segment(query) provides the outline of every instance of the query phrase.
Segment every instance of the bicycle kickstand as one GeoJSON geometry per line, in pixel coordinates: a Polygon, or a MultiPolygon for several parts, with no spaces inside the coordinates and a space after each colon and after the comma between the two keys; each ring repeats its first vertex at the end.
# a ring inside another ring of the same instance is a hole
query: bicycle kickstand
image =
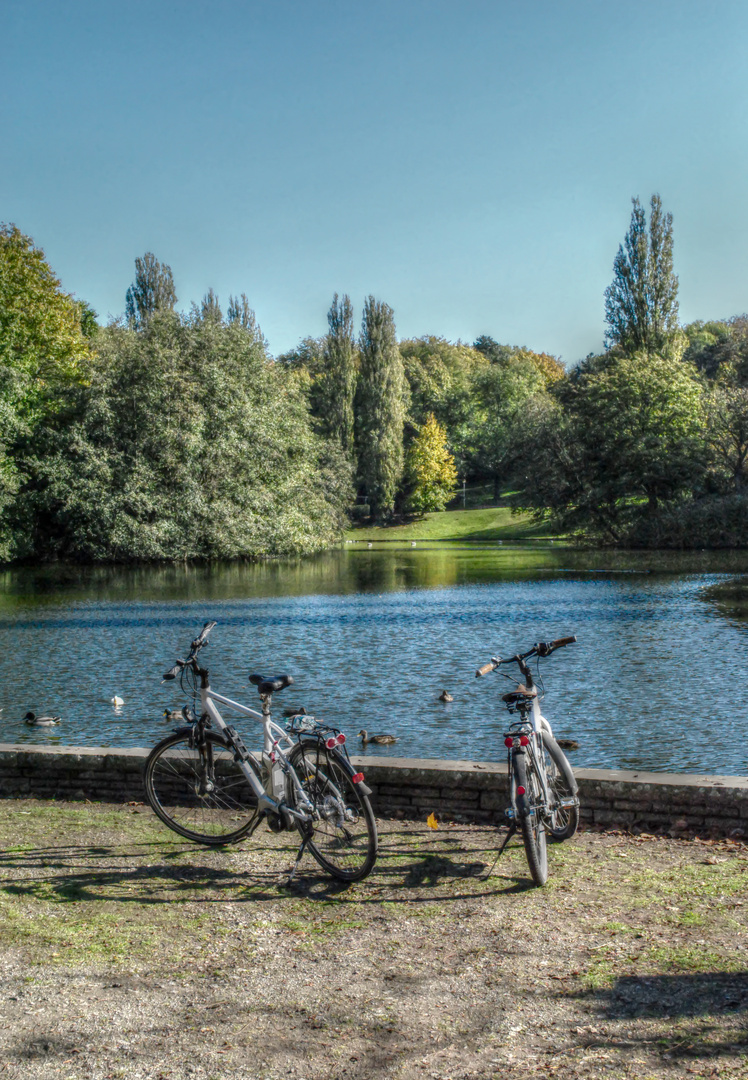
{"type": "Polygon", "coordinates": [[[480,877],[479,880],[486,880],[490,877],[502,854],[511,838],[518,832],[516,823],[513,820],[512,822],[498,852],[494,862],[487,872],[480,877]]]}
{"type": "Polygon", "coordinates": [[[290,887],[297,871],[308,843],[311,838],[311,833],[309,833],[304,835],[300,846],[297,855],[295,862],[285,882],[285,887],[290,887]]]}
{"type": "Polygon", "coordinates": [[[504,839],[497,855],[497,861],[502,854],[511,838],[518,832],[516,822],[513,821],[504,839]]]}

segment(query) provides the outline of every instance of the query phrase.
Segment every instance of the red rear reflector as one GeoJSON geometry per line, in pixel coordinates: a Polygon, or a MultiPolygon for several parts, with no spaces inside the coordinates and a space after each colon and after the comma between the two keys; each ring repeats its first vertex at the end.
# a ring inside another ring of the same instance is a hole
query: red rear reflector
{"type": "Polygon", "coordinates": [[[526,791],[525,787],[521,785],[519,785],[516,790],[518,796],[521,796],[525,795],[526,791]]]}
{"type": "Polygon", "coordinates": [[[505,746],[510,747],[514,746],[513,745],[514,740],[511,736],[507,736],[504,741],[505,742],[505,746]]]}
{"type": "Polygon", "coordinates": [[[364,780],[364,775],[361,771],[357,773],[352,776],[352,782],[356,785],[364,780]]]}
{"type": "Polygon", "coordinates": [[[530,740],[529,739],[526,735],[522,735],[521,737],[520,735],[520,745],[522,746],[526,746],[528,745],[530,740]]]}
{"type": "Polygon", "coordinates": [[[327,739],[325,744],[328,749],[332,749],[336,747],[337,743],[336,738],[332,737],[327,739]]]}
{"type": "Polygon", "coordinates": [[[340,745],[344,744],[346,740],[346,738],[345,734],[341,733],[337,735],[336,741],[338,745],[340,745]]]}

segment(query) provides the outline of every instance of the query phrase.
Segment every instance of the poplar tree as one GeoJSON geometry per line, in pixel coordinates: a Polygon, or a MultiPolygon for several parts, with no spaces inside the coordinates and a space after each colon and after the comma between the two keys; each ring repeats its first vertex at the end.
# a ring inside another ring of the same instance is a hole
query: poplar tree
{"type": "Polygon", "coordinates": [[[142,328],[154,311],[163,309],[172,310],[177,301],[171,268],[166,264],[161,264],[150,251],[141,258],[136,258],[135,263],[136,271],[135,280],[126,292],[126,316],[129,324],[137,328],[142,328]]]}
{"type": "Polygon", "coordinates": [[[372,515],[376,520],[392,515],[397,490],[403,468],[404,378],[402,359],[399,352],[392,309],[369,295],[364,305],[360,343],[360,370],[358,390],[356,423],[360,475],[366,489],[372,515]]]}
{"type": "Polygon", "coordinates": [[[605,310],[608,327],[605,338],[606,346],[620,345],[630,352],[641,350],[657,350],[663,347],[670,333],[677,328],[678,304],[677,300],[678,278],[673,272],[672,213],[663,214],[660,196],[655,194],[651,197],[649,229],[647,233],[646,215],[637,198],[632,199],[633,208],[629,230],[614,260],[614,280],[605,293],[605,310]]]}
{"type": "Polygon", "coordinates": [[[202,299],[200,310],[200,317],[204,320],[210,320],[219,323],[223,321],[223,316],[218,297],[211,286],[202,299]]]}
{"type": "Polygon", "coordinates": [[[329,330],[324,343],[324,396],[326,426],[330,437],[338,439],[344,451],[352,455],[354,444],[354,401],[357,377],[353,324],[353,309],[349,296],[344,294],[340,300],[336,292],[328,315],[329,330]]]}

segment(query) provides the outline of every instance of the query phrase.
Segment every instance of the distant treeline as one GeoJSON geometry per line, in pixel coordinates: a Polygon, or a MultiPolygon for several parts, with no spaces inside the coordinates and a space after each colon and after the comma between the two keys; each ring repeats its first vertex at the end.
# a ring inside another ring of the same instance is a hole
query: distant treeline
{"type": "Polygon", "coordinates": [[[432,336],[398,341],[392,309],[372,297],[365,299],[358,333],[349,296],[334,296],[328,315],[328,333],[272,359],[246,296],[230,297],[224,311],[212,290],[186,313],[177,311],[172,272],[151,254],[137,260],[122,319],[100,328],[91,308],[65,294],[39,248],[12,224],[0,230],[0,558],[101,561],[236,558],[315,551],[339,538],[352,513],[382,521],[444,507],[460,478],[512,492],[513,504],[587,541],[646,546],[744,546],[748,537],[748,316],[680,327],[672,252],[672,219],[653,196],[649,224],[637,199],[605,299],[607,350],[567,371],[556,358],[482,336],[469,346],[432,336]]]}

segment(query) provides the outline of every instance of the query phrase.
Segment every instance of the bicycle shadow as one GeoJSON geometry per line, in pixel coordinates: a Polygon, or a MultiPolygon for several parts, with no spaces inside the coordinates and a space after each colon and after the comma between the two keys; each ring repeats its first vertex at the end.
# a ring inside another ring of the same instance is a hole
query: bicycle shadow
{"type": "Polygon", "coordinates": [[[0,852],[0,879],[7,894],[19,897],[35,897],[62,904],[86,901],[158,904],[171,901],[207,904],[248,903],[275,900],[284,893],[318,903],[334,899],[359,905],[396,900],[401,903],[456,902],[464,899],[520,893],[534,886],[525,875],[483,876],[495,859],[495,847],[467,846],[451,837],[445,837],[434,852],[435,840],[429,836],[429,850],[420,850],[425,833],[405,834],[385,829],[380,832],[379,856],[371,875],[359,885],[333,880],[306,854],[295,880],[287,887],[287,878],[298,849],[296,841],[272,834],[254,835],[249,852],[241,845],[210,850],[171,840],[116,844],[52,844],[0,852]],[[471,882],[472,888],[459,889],[459,881],[471,882]]]}

